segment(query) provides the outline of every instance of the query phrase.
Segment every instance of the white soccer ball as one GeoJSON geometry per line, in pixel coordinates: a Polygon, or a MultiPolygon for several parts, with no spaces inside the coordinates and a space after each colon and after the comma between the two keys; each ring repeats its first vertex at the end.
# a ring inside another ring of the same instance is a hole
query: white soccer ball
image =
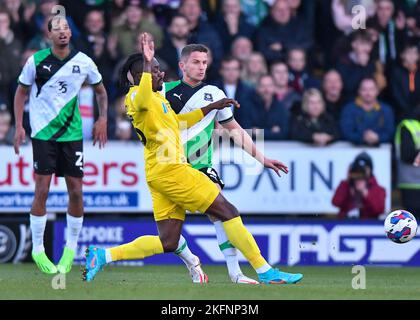
{"type": "Polygon", "coordinates": [[[405,210],[397,210],[390,213],[387,217],[384,222],[385,233],[389,239],[396,243],[405,243],[411,240],[416,234],[418,225],[416,220],[414,216],[409,212],[405,210]]]}

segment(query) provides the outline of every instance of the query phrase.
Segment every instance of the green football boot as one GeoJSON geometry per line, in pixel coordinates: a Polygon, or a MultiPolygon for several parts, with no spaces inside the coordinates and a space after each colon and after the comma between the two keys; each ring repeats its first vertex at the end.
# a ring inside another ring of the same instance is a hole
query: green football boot
{"type": "Polygon", "coordinates": [[[75,251],[67,247],[65,247],[63,253],[63,254],[57,266],[57,268],[58,272],[63,274],[66,273],[70,272],[73,262],[75,254],[75,251]]]}
{"type": "Polygon", "coordinates": [[[38,267],[43,273],[50,274],[55,274],[57,273],[57,269],[55,265],[51,262],[45,253],[46,252],[42,252],[38,253],[32,253],[32,257],[34,261],[38,267]]]}

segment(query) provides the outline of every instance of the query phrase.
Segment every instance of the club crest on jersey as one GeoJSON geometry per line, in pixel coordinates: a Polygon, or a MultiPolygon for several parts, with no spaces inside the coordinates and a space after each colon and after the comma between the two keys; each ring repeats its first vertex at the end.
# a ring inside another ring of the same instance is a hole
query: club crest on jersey
{"type": "Polygon", "coordinates": [[[213,99],[212,94],[208,93],[204,93],[204,100],[206,101],[213,102],[213,99]]]}
{"type": "Polygon", "coordinates": [[[73,68],[72,73],[80,73],[80,67],[77,65],[73,65],[73,68]]]}
{"type": "Polygon", "coordinates": [[[163,102],[162,101],[162,105],[164,113],[167,113],[168,111],[166,104],[163,102]]]}

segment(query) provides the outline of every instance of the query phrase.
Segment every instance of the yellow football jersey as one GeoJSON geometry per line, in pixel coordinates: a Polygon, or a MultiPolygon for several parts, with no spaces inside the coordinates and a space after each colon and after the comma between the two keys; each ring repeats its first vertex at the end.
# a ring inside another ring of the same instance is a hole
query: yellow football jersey
{"type": "Polygon", "coordinates": [[[138,136],[144,145],[144,152],[146,179],[150,181],[156,178],[172,174],[180,166],[188,165],[185,157],[180,135],[180,129],[188,128],[192,126],[203,118],[203,114],[201,109],[197,109],[192,112],[178,115],[171,109],[170,104],[159,92],[153,92],[152,87],[152,78],[150,73],[143,73],[139,85],[131,87],[125,99],[125,103],[127,114],[131,119],[138,136]]]}

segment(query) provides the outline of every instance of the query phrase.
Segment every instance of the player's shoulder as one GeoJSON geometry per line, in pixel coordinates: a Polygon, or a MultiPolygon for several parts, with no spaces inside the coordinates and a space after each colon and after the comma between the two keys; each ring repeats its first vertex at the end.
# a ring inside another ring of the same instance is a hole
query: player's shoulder
{"type": "Polygon", "coordinates": [[[164,85],[164,89],[165,93],[166,93],[173,90],[181,84],[181,80],[175,80],[177,81],[173,81],[165,82],[164,85]]]}
{"type": "Polygon", "coordinates": [[[226,96],[223,90],[222,90],[218,87],[214,85],[208,84],[206,84],[206,85],[202,87],[200,91],[203,91],[205,95],[206,99],[210,99],[209,101],[213,100],[216,101],[226,97],[226,96]]]}
{"type": "Polygon", "coordinates": [[[129,101],[133,102],[136,96],[138,88],[138,86],[131,86],[125,97],[125,100],[126,102],[129,101]]]}
{"type": "Polygon", "coordinates": [[[202,90],[205,90],[206,92],[218,94],[222,94],[224,95],[223,89],[222,91],[219,87],[218,87],[214,85],[210,84],[205,84],[202,88],[202,90]]]}
{"type": "Polygon", "coordinates": [[[38,65],[49,56],[52,54],[51,48],[45,48],[47,49],[43,49],[39,50],[29,57],[27,61],[27,64],[33,64],[36,66],[38,65]]]}
{"type": "Polygon", "coordinates": [[[78,60],[81,61],[88,63],[93,63],[93,59],[85,53],[81,51],[75,50],[72,53],[73,58],[78,60]]]}
{"type": "Polygon", "coordinates": [[[125,108],[128,115],[134,115],[132,114],[136,111],[135,110],[133,106],[133,102],[135,98],[137,92],[133,88],[135,87],[131,87],[125,96],[124,103],[125,108]]]}

